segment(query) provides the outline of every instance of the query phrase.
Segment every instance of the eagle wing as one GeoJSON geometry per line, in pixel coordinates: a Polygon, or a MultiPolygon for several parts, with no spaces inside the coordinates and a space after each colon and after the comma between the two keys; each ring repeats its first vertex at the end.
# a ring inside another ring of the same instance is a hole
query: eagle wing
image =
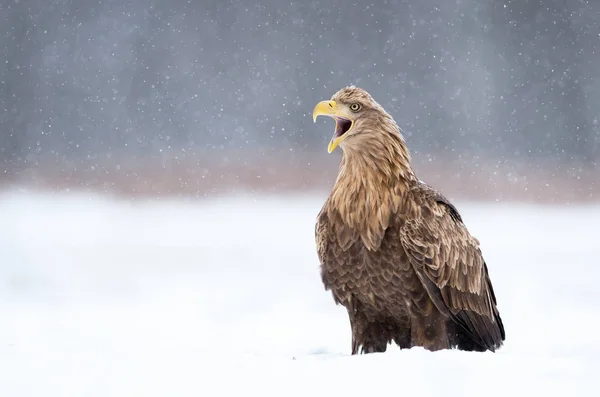
{"type": "Polygon", "coordinates": [[[327,229],[328,220],[324,212],[325,205],[322,210],[318,214],[315,226],[315,239],[317,250],[317,254],[319,259],[322,264],[325,259],[325,255],[329,238],[328,238],[327,234],[328,227],[327,229]]]}
{"type": "Polygon", "coordinates": [[[400,239],[409,260],[430,297],[438,309],[459,324],[475,340],[481,345],[493,350],[501,345],[506,336],[496,304],[496,299],[485,261],[479,247],[479,242],[468,231],[455,207],[442,195],[425,184],[420,184],[414,190],[415,204],[421,207],[421,216],[405,220],[400,233],[400,239]]]}
{"type": "Polygon", "coordinates": [[[339,228],[331,227],[336,221],[340,222],[339,218],[334,218],[330,220],[328,212],[329,200],[327,200],[318,215],[315,227],[315,236],[318,256],[321,264],[337,262],[341,253],[347,251],[348,248],[359,239],[359,235],[353,230],[349,228],[339,228]],[[337,242],[335,247],[329,245],[333,241],[337,242]],[[333,250],[329,248],[335,248],[333,250]]]}
{"type": "Polygon", "coordinates": [[[348,250],[358,239],[356,233],[347,228],[337,228],[331,225],[338,219],[330,219],[328,210],[328,200],[318,215],[315,226],[315,240],[317,249],[317,253],[321,266],[321,278],[326,290],[331,290],[335,301],[337,304],[347,302],[350,295],[350,291],[344,288],[334,288],[343,285],[350,285],[359,286],[364,284],[367,280],[362,277],[362,272],[357,272],[351,267],[344,266],[352,254],[348,250]]]}

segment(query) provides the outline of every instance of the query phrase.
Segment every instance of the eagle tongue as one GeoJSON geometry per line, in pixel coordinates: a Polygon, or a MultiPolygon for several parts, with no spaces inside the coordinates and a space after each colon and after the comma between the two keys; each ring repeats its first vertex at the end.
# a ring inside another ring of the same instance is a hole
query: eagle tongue
{"type": "Polygon", "coordinates": [[[334,137],[337,138],[341,136],[347,132],[350,128],[352,123],[351,121],[343,118],[336,118],[336,128],[335,132],[334,137]]]}

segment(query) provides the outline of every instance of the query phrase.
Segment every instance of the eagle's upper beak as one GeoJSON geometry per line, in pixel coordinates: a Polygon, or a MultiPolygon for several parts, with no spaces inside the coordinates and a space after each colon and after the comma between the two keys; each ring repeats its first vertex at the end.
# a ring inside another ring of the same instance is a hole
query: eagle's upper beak
{"type": "Polygon", "coordinates": [[[330,100],[328,101],[320,101],[315,107],[313,111],[313,121],[316,122],[317,116],[322,115],[331,117],[336,120],[336,127],[335,132],[328,146],[328,152],[332,153],[335,149],[346,137],[348,132],[352,127],[355,121],[341,109],[335,101],[330,100]]]}

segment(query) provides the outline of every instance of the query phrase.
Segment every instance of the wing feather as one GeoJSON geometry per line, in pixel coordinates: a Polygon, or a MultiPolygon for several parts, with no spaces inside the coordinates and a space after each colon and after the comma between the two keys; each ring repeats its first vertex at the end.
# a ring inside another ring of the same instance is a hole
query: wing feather
{"type": "Polygon", "coordinates": [[[492,350],[500,345],[505,337],[503,325],[496,306],[496,300],[485,262],[479,246],[478,240],[469,233],[455,207],[439,193],[425,185],[420,185],[415,192],[415,200],[421,207],[421,216],[406,220],[401,232],[401,241],[410,261],[435,305],[459,324],[480,344],[492,350]]]}
{"type": "Polygon", "coordinates": [[[315,238],[317,250],[317,254],[319,259],[322,264],[325,259],[325,255],[329,238],[327,234],[328,229],[327,224],[328,220],[323,209],[318,214],[315,226],[315,238]]]}

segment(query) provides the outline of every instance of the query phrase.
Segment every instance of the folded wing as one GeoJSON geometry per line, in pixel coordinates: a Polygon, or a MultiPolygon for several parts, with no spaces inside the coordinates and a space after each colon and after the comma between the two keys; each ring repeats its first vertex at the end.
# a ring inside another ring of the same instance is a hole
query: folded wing
{"type": "Polygon", "coordinates": [[[436,307],[461,326],[473,341],[483,348],[494,350],[500,346],[505,338],[504,328],[496,304],[496,299],[486,265],[477,240],[469,233],[456,209],[445,197],[423,184],[417,195],[421,201],[421,215],[412,219],[407,219],[401,231],[401,242],[411,263],[436,307]]]}

